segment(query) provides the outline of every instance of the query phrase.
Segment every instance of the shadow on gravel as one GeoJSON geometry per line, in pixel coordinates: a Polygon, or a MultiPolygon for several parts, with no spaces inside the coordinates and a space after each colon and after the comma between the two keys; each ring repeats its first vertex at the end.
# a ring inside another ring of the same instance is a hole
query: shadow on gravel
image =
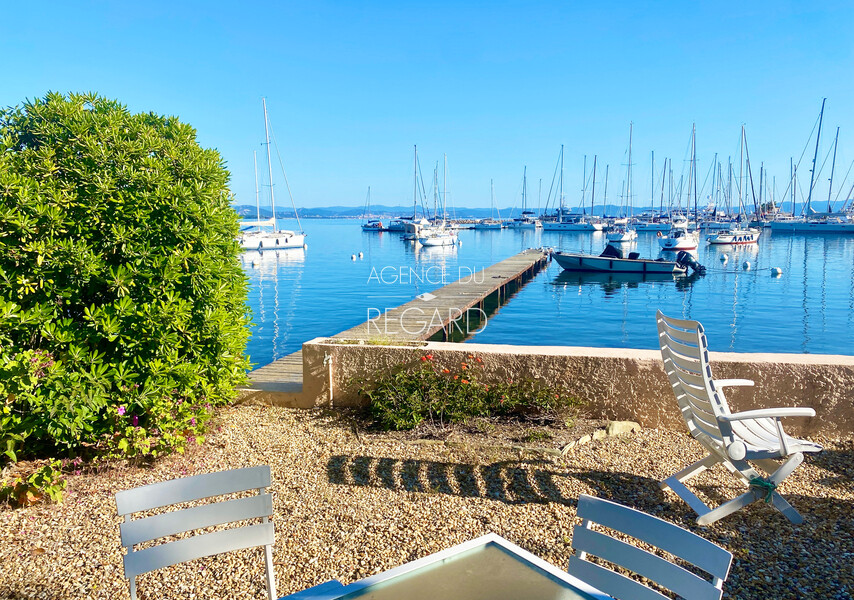
{"type": "Polygon", "coordinates": [[[599,496],[625,501],[638,495],[653,495],[660,502],[663,497],[655,480],[629,473],[596,471],[570,472],[557,468],[549,461],[532,459],[526,460],[499,461],[484,465],[380,457],[339,455],[331,457],[327,464],[327,477],[331,484],[365,487],[379,487],[406,492],[438,493],[463,497],[483,497],[510,504],[557,503],[574,506],[577,498],[564,496],[559,482],[568,478],[580,481],[595,489],[599,496]]]}

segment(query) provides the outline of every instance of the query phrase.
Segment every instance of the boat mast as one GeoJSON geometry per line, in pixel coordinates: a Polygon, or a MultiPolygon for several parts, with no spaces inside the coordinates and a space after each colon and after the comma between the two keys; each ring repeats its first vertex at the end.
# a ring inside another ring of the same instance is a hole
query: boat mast
{"type": "Polygon", "coordinates": [[[757,218],[759,218],[760,212],[764,214],[763,199],[763,185],[764,181],[763,177],[764,173],[764,160],[760,165],[760,185],[759,202],[757,214],[757,218]]]}
{"type": "Polygon", "coordinates": [[[413,224],[416,220],[417,214],[417,204],[418,182],[418,174],[417,151],[417,145],[414,145],[414,182],[413,205],[413,224]]]}
{"type": "Polygon", "coordinates": [[[274,231],[278,231],[275,206],[274,191],[272,175],[272,166],[270,148],[270,140],[266,102],[265,98],[262,98],[262,102],[264,114],[265,128],[265,135],[268,163],[268,167],[270,187],[271,197],[271,206],[273,214],[272,216],[274,225],[274,231]]]}
{"type": "Polygon", "coordinates": [[[526,202],[526,170],[527,168],[525,164],[523,167],[523,177],[522,200],[522,211],[523,219],[526,212],[527,212],[526,207],[527,209],[526,202]]]}
{"type": "Polygon", "coordinates": [[[743,211],[743,206],[742,189],[744,185],[743,175],[743,171],[744,139],[744,126],[743,124],[741,129],[740,152],[740,158],[738,187],[739,197],[739,222],[741,219],[741,215],[743,211]]]}
{"type": "Polygon", "coordinates": [[[606,169],[605,182],[603,202],[603,217],[605,217],[606,210],[607,204],[607,193],[609,170],[609,164],[606,164],[606,169]]]}
{"type": "Polygon", "coordinates": [[[260,193],[258,181],[257,166],[257,151],[253,151],[254,174],[255,176],[255,187],[256,205],[257,219],[260,223],[260,193]]]}
{"type": "Polygon", "coordinates": [[[491,196],[491,217],[490,215],[491,220],[494,220],[494,211],[495,207],[494,202],[494,190],[493,179],[490,180],[491,196]]]}
{"type": "Polygon", "coordinates": [[[839,131],[840,127],[837,127],[836,138],[834,144],[834,148],[832,165],[831,174],[829,179],[828,200],[828,207],[827,212],[832,213],[831,197],[832,189],[832,182],[835,169],[836,152],[837,148],[838,139],[839,131]]]}
{"type": "Polygon", "coordinates": [[[651,203],[654,207],[654,190],[655,186],[654,175],[654,149],[651,152],[651,183],[650,181],[651,189],[651,203]]]}
{"type": "Polygon", "coordinates": [[[697,188],[697,177],[696,154],[696,125],[692,123],[692,157],[693,179],[694,206],[695,210],[695,227],[698,227],[699,222],[698,215],[697,188]]]}
{"type": "Polygon", "coordinates": [[[663,216],[663,203],[665,183],[667,171],[667,163],[668,159],[665,158],[662,176],[661,188],[661,192],[659,212],[659,217],[663,216]]]}
{"type": "Polygon", "coordinates": [[[563,191],[563,185],[564,165],[563,160],[564,150],[564,146],[562,143],[561,148],[560,158],[561,168],[559,184],[560,208],[560,214],[559,221],[563,221],[564,198],[563,191]]]}
{"type": "Polygon", "coordinates": [[[593,177],[592,185],[591,202],[591,218],[593,217],[594,211],[595,192],[596,174],[597,160],[598,156],[594,154],[593,177]]]}
{"type": "MultiPolygon", "coordinates": [[[[631,162],[632,144],[633,122],[630,122],[630,136],[629,140],[628,163],[628,174],[627,172],[628,179],[626,189],[626,199],[628,211],[628,216],[630,221],[632,214],[631,191],[631,168],[632,164],[631,162]]],[[[627,221],[627,228],[629,224],[627,221]]]]}
{"type": "Polygon", "coordinates": [[[823,114],[826,98],[824,98],[822,104],[818,128],[814,157],[812,165],[809,190],[806,208],[807,214],[811,209],[811,195],[812,195],[816,163],[823,117],[823,114]]]}
{"type": "Polygon", "coordinates": [[[446,216],[446,206],[447,184],[447,155],[443,153],[443,162],[444,160],[443,169],[443,225],[445,224],[446,216]]]}
{"type": "Polygon", "coordinates": [[[584,155],[583,164],[583,178],[582,195],[582,199],[581,206],[583,215],[586,213],[586,182],[587,184],[586,175],[586,160],[588,156],[584,155]]]}

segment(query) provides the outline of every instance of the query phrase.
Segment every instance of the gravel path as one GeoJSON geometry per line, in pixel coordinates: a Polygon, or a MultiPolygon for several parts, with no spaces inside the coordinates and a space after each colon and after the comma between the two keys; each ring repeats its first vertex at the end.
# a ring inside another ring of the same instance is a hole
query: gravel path
{"type": "MultiPolygon", "coordinates": [[[[566,567],[577,496],[584,492],[616,500],[685,526],[735,553],[731,574],[724,587],[724,598],[813,598],[852,599],[854,588],[854,439],[819,440],[827,450],[811,458],[785,482],[782,492],[805,518],[803,526],[793,526],[770,507],[758,503],[707,528],[697,527],[687,507],[672,494],[660,491],[657,482],[700,457],[700,446],[681,433],[650,430],[597,441],[575,448],[563,458],[521,456],[508,450],[404,444],[375,435],[355,435],[352,425],[331,413],[241,405],[222,411],[223,427],[187,455],[165,458],[149,468],[116,467],[97,474],[70,475],[64,504],[13,510],[0,507],[0,598],[128,598],[113,497],[117,491],[170,478],[259,464],[272,465],[276,536],[274,556],[280,596],[335,578],[345,584],[493,531],[557,566],[566,567]]],[[[264,598],[261,550],[247,550],[174,567],[138,578],[139,598],[264,598]]],[[[740,493],[734,479],[720,468],[698,477],[695,486],[717,500],[740,493]]]]}

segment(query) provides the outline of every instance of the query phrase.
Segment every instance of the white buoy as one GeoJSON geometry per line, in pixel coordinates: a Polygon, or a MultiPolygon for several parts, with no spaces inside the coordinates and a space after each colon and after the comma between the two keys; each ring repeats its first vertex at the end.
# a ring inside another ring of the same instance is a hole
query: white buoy
{"type": "Polygon", "coordinates": [[[778,277],[782,275],[782,269],[778,267],[773,267],[775,268],[771,268],[771,275],[775,277],[778,277]]]}
{"type": "Polygon", "coordinates": [[[304,243],[303,248],[306,249],[307,249],[307,243],[304,243]]]}
{"type": "Polygon", "coordinates": [[[742,264],[742,266],[743,270],[747,271],[751,269],[751,263],[748,261],[744,261],[742,264]]]}
{"type": "Polygon", "coordinates": [[[725,263],[723,264],[727,263],[729,258],[727,254],[726,255],[725,253],[720,256],[720,262],[725,263]]]}
{"type": "Polygon", "coordinates": [[[357,257],[355,256],[357,255],[353,254],[351,256],[351,260],[355,261],[357,257]]]}
{"type": "Polygon", "coordinates": [[[358,255],[359,259],[362,259],[363,257],[363,253],[361,252],[360,251],[358,255]]]}
{"type": "Polygon", "coordinates": [[[458,239],[457,241],[457,245],[461,246],[462,245],[462,241],[458,239]]]}

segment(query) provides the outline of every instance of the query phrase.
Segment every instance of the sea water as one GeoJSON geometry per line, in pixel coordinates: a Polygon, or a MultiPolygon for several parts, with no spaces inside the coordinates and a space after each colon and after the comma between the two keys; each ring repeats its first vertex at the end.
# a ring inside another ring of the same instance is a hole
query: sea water
{"type": "MultiPolygon", "coordinates": [[[[486,321],[469,341],[477,343],[578,346],[658,349],[655,314],[658,309],[670,316],[701,320],[713,351],[833,354],[854,355],[854,237],[812,234],[776,234],[766,229],[756,246],[707,246],[702,238],[695,257],[708,268],[707,275],[650,279],[636,276],[568,273],[553,261],[486,321]],[[774,267],[782,269],[780,276],[771,275],[774,267]]],[[[530,247],[543,247],[599,254],[606,244],[604,234],[515,230],[459,231],[460,246],[426,248],[403,240],[400,233],[362,231],[357,221],[344,219],[303,220],[309,248],[245,254],[241,257],[249,285],[248,301],[253,322],[247,353],[257,367],[299,350],[303,342],[316,337],[333,335],[461,278],[477,278],[483,269],[530,247]]],[[[644,259],[661,257],[655,233],[639,233],[639,241],[622,245],[624,252],[637,251],[644,259]]],[[[296,222],[281,225],[294,229],[296,222]]]]}

